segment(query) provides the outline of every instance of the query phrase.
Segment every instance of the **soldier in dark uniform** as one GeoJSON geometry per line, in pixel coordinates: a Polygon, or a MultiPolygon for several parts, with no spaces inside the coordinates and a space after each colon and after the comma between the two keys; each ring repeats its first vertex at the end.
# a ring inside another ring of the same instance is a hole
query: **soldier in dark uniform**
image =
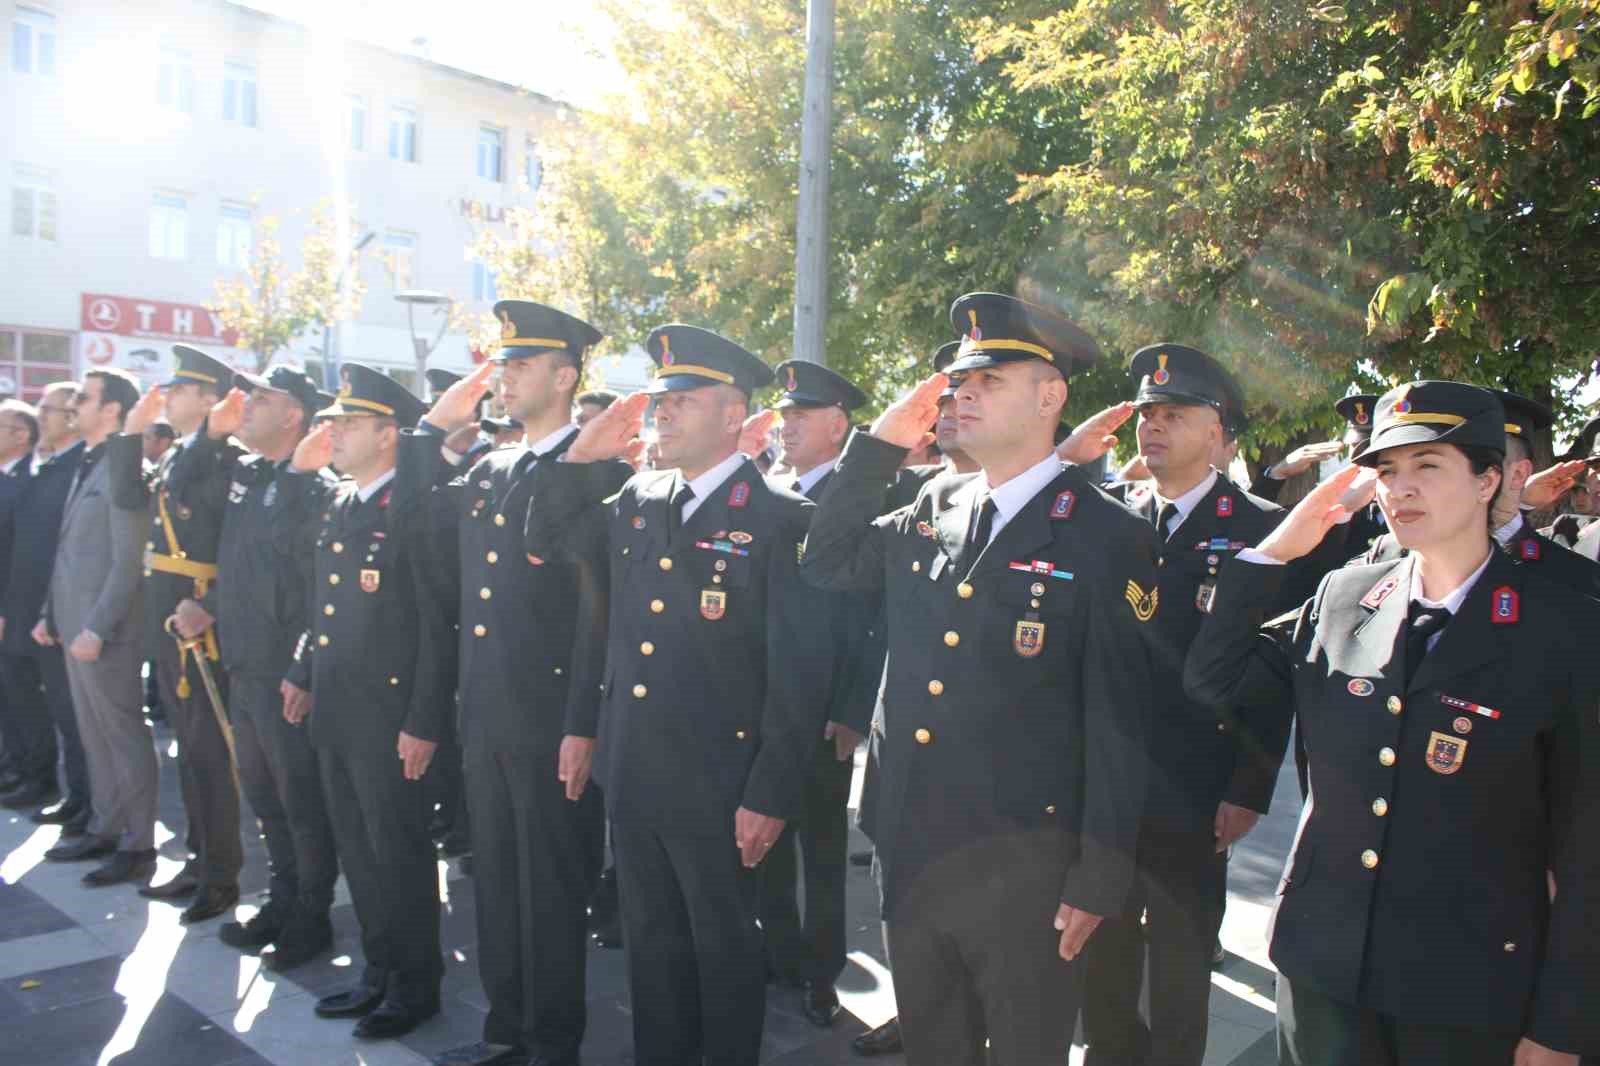
{"type": "MultiPolygon", "coordinates": [[[[1341,440],[1307,445],[1297,449],[1282,461],[1264,469],[1251,490],[1258,496],[1276,503],[1287,479],[1304,472],[1316,463],[1342,455],[1353,460],[1364,449],[1372,431],[1372,418],[1378,396],[1370,394],[1354,394],[1340,398],[1334,409],[1346,420],[1347,426],[1341,440]]],[[[1342,546],[1336,549],[1330,544],[1327,555],[1350,559],[1365,553],[1374,541],[1388,529],[1376,502],[1368,501],[1331,532],[1329,538],[1342,537],[1342,546]]]]}
{"type": "Polygon", "coordinates": [[[176,876],[163,884],[140,887],[139,894],[158,899],[194,898],[180,916],[185,923],[210,919],[232,907],[239,899],[238,876],[243,863],[239,817],[239,797],[231,758],[220,720],[227,708],[213,706],[193,656],[204,654],[223,700],[228,691],[214,620],[222,507],[204,487],[181,497],[173,491],[171,472],[176,461],[192,444],[209,411],[231,387],[233,370],[196,348],[174,344],[175,373],[161,389],[150,389],[130,413],[122,431],[108,438],[106,457],[118,506],[154,516],[145,545],[143,606],[146,656],[153,663],[164,708],[178,741],[180,786],[188,825],[187,849],[193,856],[176,876]],[[160,414],[163,407],[180,438],[149,471],[143,456],[143,432],[160,414]],[[202,640],[198,650],[181,650],[177,638],[202,640]]]}
{"type": "Polygon", "coordinates": [[[1332,571],[1300,610],[1262,625],[1279,598],[1284,566],[1320,543],[1358,469],[1344,470],[1315,489],[1264,542],[1225,565],[1211,611],[1187,660],[1185,682],[1191,696],[1221,711],[1247,709],[1285,732],[1292,713],[1304,727],[1312,783],[1274,917],[1270,956],[1278,969],[1279,1061],[1299,1066],[1570,1064],[1574,1053],[1600,1048],[1600,1017],[1594,1010],[1600,929],[1591,918],[1600,861],[1592,826],[1600,810],[1600,779],[1591,772],[1600,753],[1600,674],[1584,643],[1600,622],[1594,602],[1540,578],[1525,564],[1493,547],[1488,514],[1501,479],[1507,413],[1493,392],[1453,382],[1422,381],[1387,392],[1377,404],[1373,439],[1357,463],[1377,471],[1379,501],[1408,559],[1332,571]]]}
{"type": "Polygon", "coordinates": [[[935,374],[848,444],[810,530],[803,567],[806,578],[830,589],[886,590],[889,650],[883,694],[884,719],[863,801],[863,820],[879,849],[905,1051],[912,1064],[1056,1064],[1065,1061],[1079,1001],[1081,968],[1071,964],[1103,918],[1120,912],[1130,891],[1145,779],[1145,726],[1151,709],[1145,628],[1161,608],[1152,529],[1055,455],[1052,438],[1067,396],[1065,374],[1099,354],[1091,338],[1053,313],[1007,296],[982,293],[960,297],[951,308],[952,323],[966,336],[955,362],[958,442],[984,472],[934,477],[912,505],[879,518],[883,489],[902,457],[934,420],[945,377],[935,374]]]}
{"type": "MultiPolygon", "coordinates": [[[[471,808],[480,974],[489,1005],[482,1041],[438,1056],[439,1066],[483,1066],[490,1063],[576,1064],[585,1029],[586,907],[598,877],[604,846],[603,806],[598,790],[587,787],[598,716],[606,631],[605,553],[596,552],[578,561],[534,555],[524,541],[533,471],[564,454],[577,431],[570,414],[586,354],[602,337],[592,326],[553,308],[527,301],[501,301],[502,347],[496,358],[439,398],[414,433],[403,434],[392,508],[426,508],[432,572],[450,576],[452,621],[459,621],[458,685],[467,800],[471,808]],[[525,441],[492,450],[470,467],[451,465],[440,444],[459,427],[475,424],[477,406],[497,365],[504,408],[527,428],[525,441]]],[[[620,459],[609,464],[619,487],[633,471],[620,459]]]]}
{"type": "Polygon", "coordinates": [[[327,952],[333,940],[329,915],[337,873],[337,860],[315,756],[304,729],[283,720],[280,685],[308,619],[306,600],[316,530],[333,482],[330,474],[292,471],[289,463],[315,412],[330,400],[301,369],[279,365],[263,376],[236,374],[235,389],[208,413],[204,426],[175,461],[168,478],[174,498],[222,511],[217,561],[223,579],[212,592],[218,629],[228,635],[221,648],[229,685],[228,701],[240,782],[267,848],[269,899],[247,922],[225,922],[218,939],[240,950],[275,949],[263,957],[268,967],[283,973],[327,952]]]}
{"type": "Polygon", "coordinates": [[[813,506],[802,497],[770,486],[737,447],[753,389],[769,384],[773,374],[755,355],[716,334],[692,326],[668,325],[652,331],[645,344],[659,370],[647,392],[618,402],[584,426],[562,461],[536,466],[527,549],[541,559],[569,558],[596,544],[611,557],[609,633],[596,768],[611,820],[630,984],[636,1061],[643,1065],[749,1066],[760,1054],[765,995],[754,869],[799,809],[804,782],[823,729],[833,664],[828,600],[798,579],[798,554],[813,506]],[[633,475],[617,494],[618,470],[598,462],[636,450],[645,400],[653,399],[664,470],[633,475]]]}
{"type": "Polygon", "coordinates": [[[417,571],[426,561],[419,522],[389,508],[400,429],[416,425],[422,403],[380,370],[349,362],[342,369],[347,381],[332,406],[318,414],[328,420],[298,446],[293,466],[306,473],[332,464],[345,475],[328,504],[316,545],[311,620],[284,685],[284,715],[293,722],[308,717],[338,851],[361,928],[365,968],[352,989],[320,999],[314,1008],[320,1017],[361,1017],[353,1032],[360,1039],[399,1037],[438,1012],[443,967],[439,936],[439,886],[421,778],[432,758],[451,691],[440,674],[438,650],[454,638],[436,612],[418,610],[425,592],[417,571]]]}
{"type": "MultiPolygon", "coordinates": [[[[879,598],[844,592],[833,597],[835,620],[829,627],[836,644],[836,668],[826,708],[826,724],[806,779],[800,814],[786,829],[762,866],[760,915],[771,973],[802,988],[802,1011],[814,1025],[830,1027],[841,1008],[834,986],[846,963],[845,890],[849,828],[848,803],[856,749],[868,729],[882,664],[881,654],[872,666],[862,657],[869,643],[868,630],[881,608],[879,598]],[[798,900],[797,859],[803,859],[805,912],[802,920],[798,900]]],[[[816,363],[792,359],[775,368],[783,394],[775,407],[783,416],[781,458],[793,478],[777,482],[813,501],[821,498],[850,429],[850,412],[866,403],[866,394],[842,376],[816,363]]]]}

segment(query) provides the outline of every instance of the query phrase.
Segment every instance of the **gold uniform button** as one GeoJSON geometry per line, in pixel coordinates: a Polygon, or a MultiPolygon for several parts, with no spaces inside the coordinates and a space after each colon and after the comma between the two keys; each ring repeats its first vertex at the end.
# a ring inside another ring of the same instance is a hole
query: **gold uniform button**
{"type": "Polygon", "coordinates": [[[1030,600],[1030,606],[1035,609],[1039,608],[1041,605],[1041,601],[1035,598],[1030,600]]]}
{"type": "Polygon", "coordinates": [[[1388,747],[1380,748],[1378,756],[1378,761],[1385,767],[1392,766],[1396,760],[1396,755],[1393,749],[1388,747]]]}
{"type": "Polygon", "coordinates": [[[1361,861],[1364,867],[1368,869],[1374,869],[1379,863],[1379,857],[1377,851],[1370,849],[1362,851],[1361,857],[1361,861]]]}
{"type": "Polygon", "coordinates": [[[650,612],[658,614],[664,612],[665,606],[664,601],[657,599],[653,599],[650,604],[650,612]]]}
{"type": "Polygon", "coordinates": [[[1042,582],[1036,582],[1031,585],[1030,590],[1032,596],[1037,597],[1044,595],[1045,591],[1045,587],[1042,582]]]}
{"type": "Polygon", "coordinates": [[[663,557],[658,561],[659,568],[663,571],[670,571],[673,567],[673,560],[669,557],[663,557]]]}
{"type": "Polygon", "coordinates": [[[741,740],[746,739],[746,732],[743,730],[739,730],[735,732],[736,739],[741,740]]]}
{"type": "Polygon", "coordinates": [[[563,669],[560,667],[554,667],[554,676],[563,676],[563,669]]]}
{"type": "Polygon", "coordinates": [[[1165,560],[1164,557],[1158,557],[1157,563],[1158,567],[1164,567],[1165,560]]]}
{"type": "Polygon", "coordinates": [[[331,616],[335,614],[335,607],[331,604],[326,604],[323,609],[323,613],[327,616],[331,616]]]}
{"type": "Polygon", "coordinates": [[[921,565],[920,561],[914,561],[911,565],[911,569],[913,573],[919,573],[921,570],[921,565]]]}
{"type": "Polygon", "coordinates": [[[486,561],[491,565],[497,564],[499,556],[496,551],[491,550],[486,555],[486,561]]]}
{"type": "Polygon", "coordinates": [[[1216,728],[1219,733],[1226,733],[1226,723],[1222,722],[1218,722],[1216,728]]]}
{"type": "Polygon", "coordinates": [[[1371,806],[1374,816],[1383,817],[1388,813],[1388,804],[1385,798],[1379,797],[1374,800],[1371,806]]]}
{"type": "Polygon", "coordinates": [[[1503,950],[1507,953],[1514,953],[1517,949],[1517,943],[1508,941],[1503,944],[1503,950]]]}
{"type": "Polygon", "coordinates": [[[972,597],[974,590],[972,585],[966,582],[960,582],[957,587],[957,593],[960,598],[965,599],[969,599],[972,597]]]}
{"type": "Polygon", "coordinates": [[[960,634],[953,630],[946,632],[943,639],[946,646],[953,648],[958,646],[960,642],[960,634]]]}
{"type": "Polygon", "coordinates": [[[1388,699],[1386,703],[1387,710],[1392,714],[1399,715],[1403,708],[1403,703],[1400,697],[1392,695],[1388,699]]]}
{"type": "Polygon", "coordinates": [[[473,631],[476,637],[484,637],[487,633],[487,627],[482,624],[476,624],[473,631]]]}
{"type": "Polygon", "coordinates": [[[328,646],[330,642],[330,638],[326,635],[322,635],[318,637],[318,646],[328,646]]]}
{"type": "Polygon", "coordinates": [[[488,587],[481,587],[479,594],[481,600],[489,600],[492,596],[492,590],[488,587]]]}
{"type": "Polygon", "coordinates": [[[655,648],[654,643],[647,641],[640,644],[640,653],[647,656],[653,655],[655,648]]]}
{"type": "Polygon", "coordinates": [[[343,549],[343,546],[341,542],[333,542],[331,545],[331,550],[335,553],[342,553],[343,549]]]}
{"type": "Polygon", "coordinates": [[[1052,815],[1056,813],[1056,805],[1047,805],[1044,809],[1044,813],[1052,815]]]}
{"type": "Polygon", "coordinates": [[[927,728],[918,728],[913,735],[918,743],[924,745],[931,743],[932,738],[932,734],[927,728]]]}
{"type": "Polygon", "coordinates": [[[502,514],[496,514],[494,518],[494,524],[498,526],[504,526],[506,522],[505,516],[502,514]]]}
{"type": "Polygon", "coordinates": [[[633,686],[632,693],[635,698],[642,699],[647,695],[648,691],[647,687],[643,683],[633,686]]]}
{"type": "Polygon", "coordinates": [[[712,579],[713,584],[721,584],[724,580],[720,574],[713,574],[712,579]]]}
{"type": "Polygon", "coordinates": [[[336,574],[330,574],[328,580],[330,585],[338,585],[340,582],[340,575],[336,574]]]}
{"type": "Polygon", "coordinates": [[[399,682],[398,678],[394,676],[391,676],[388,683],[392,686],[398,686],[399,682]]]}
{"type": "Polygon", "coordinates": [[[941,680],[935,679],[928,682],[928,690],[932,695],[937,696],[941,695],[944,690],[944,686],[941,680]]]}

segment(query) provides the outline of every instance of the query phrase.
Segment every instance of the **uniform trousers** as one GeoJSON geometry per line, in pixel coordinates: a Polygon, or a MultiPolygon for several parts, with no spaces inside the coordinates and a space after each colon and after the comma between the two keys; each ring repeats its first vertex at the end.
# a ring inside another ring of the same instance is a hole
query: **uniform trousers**
{"type": "Polygon", "coordinates": [[[787,827],[759,868],[761,922],[770,970],[791,980],[833,984],[843,970],[846,959],[845,893],[849,832],[847,808],[854,760],[838,761],[831,740],[818,745],[805,786],[799,817],[787,827]],[[797,858],[803,863],[804,914],[802,919],[797,894],[800,877],[797,858]]]}
{"type": "Polygon", "coordinates": [[[1225,904],[1226,855],[1217,853],[1210,826],[1158,828],[1146,824],[1141,830],[1136,878],[1127,909],[1106,919],[1091,938],[1085,955],[1084,1034],[1089,1046],[1084,1066],[1199,1066],[1204,1056],[1209,1019],[1210,959],[1225,904]],[[1148,1020],[1140,1018],[1141,988],[1148,973],[1150,1014],[1148,1020]]]}
{"type": "Polygon", "coordinates": [[[744,868],[733,838],[733,818],[715,834],[664,833],[640,821],[613,813],[612,826],[633,1017],[635,1063],[642,1066],[750,1066],[758,1061],[764,1024],[765,990],[761,936],[756,921],[757,880],[754,871],[744,868]]]}
{"type": "MultiPolygon", "coordinates": [[[[158,647],[154,665],[162,703],[169,723],[177,738],[180,788],[188,824],[187,845],[196,858],[191,869],[202,889],[214,886],[236,886],[243,859],[240,831],[239,791],[234,782],[229,753],[198,666],[188,663],[189,696],[179,696],[180,660],[176,641],[163,640],[158,647]]],[[[220,663],[208,663],[226,707],[229,691],[227,676],[220,663]]]]}
{"type": "Polygon", "coordinates": [[[1413,1023],[1331,999],[1307,983],[1293,982],[1280,972],[1276,991],[1279,1062],[1283,1066],[1507,1066],[1512,1062],[1519,1036],[1471,1029],[1413,1023]]]}
{"type": "Polygon", "coordinates": [[[892,879],[903,886],[893,904],[887,929],[894,963],[895,988],[907,1064],[918,1066],[1059,1066],[1066,1061],[1081,995],[1081,962],[1065,962],[1059,955],[1059,934],[1053,927],[1065,871],[1064,844],[1060,832],[1053,828],[984,837],[925,865],[911,884],[894,875],[892,852],[885,862],[892,879]]]}
{"type": "Polygon", "coordinates": [[[119,851],[153,851],[159,772],[153,734],[143,715],[139,649],[137,640],[106,641],[97,660],[85,663],[69,655],[65,657],[66,672],[93,790],[90,834],[115,841],[119,851]]]}
{"type": "Polygon", "coordinates": [[[297,903],[311,913],[325,912],[331,907],[338,870],[338,858],[323,791],[318,755],[310,743],[305,725],[290,725],[282,715],[281,679],[237,675],[230,683],[230,707],[242,787],[266,844],[271,897],[281,906],[297,903]]]}
{"type": "MultiPolygon", "coordinates": [[[[366,967],[364,983],[373,988],[382,974],[387,1001],[419,1010],[437,1008],[443,969],[440,941],[440,896],[435,848],[429,835],[425,791],[420,781],[407,781],[392,742],[363,744],[348,737],[318,748],[318,756],[331,825],[360,928],[366,967]]],[[[330,707],[312,713],[339,713],[330,707]]]]}
{"type": "Polygon", "coordinates": [[[557,751],[492,749],[474,745],[465,752],[466,798],[470,806],[480,977],[490,1006],[483,1030],[485,1041],[519,1047],[551,1061],[576,1060],[586,1027],[587,902],[598,880],[604,848],[604,819],[601,795],[592,783],[578,802],[569,801],[557,773],[557,751]]]}

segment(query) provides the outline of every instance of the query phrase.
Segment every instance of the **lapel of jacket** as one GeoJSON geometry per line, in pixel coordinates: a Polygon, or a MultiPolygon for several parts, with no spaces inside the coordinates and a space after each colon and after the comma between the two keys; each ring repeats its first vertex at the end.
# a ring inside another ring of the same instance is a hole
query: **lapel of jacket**
{"type": "Polygon", "coordinates": [[[978,552],[969,550],[968,539],[974,520],[974,512],[984,484],[983,475],[974,476],[952,491],[941,508],[933,515],[933,523],[945,552],[952,562],[952,568],[958,576],[964,577],[972,571],[978,552]]]}
{"type": "Polygon", "coordinates": [[[106,478],[106,456],[102,453],[88,473],[78,477],[78,469],[73,472],[76,484],[70,488],[68,501],[63,514],[62,525],[63,531],[74,518],[82,500],[91,486],[98,486],[98,481],[106,478]]]}
{"type": "Polygon", "coordinates": [[[1350,646],[1337,664],[1341,671],[1354,677],[1386,677],[1399,682],[1404,670],[1404,627],[1408,612],[1414,560],[1408,556],[1395,561],[1382,571],[1360,602],[1365,615],[1352,632],[1350,646]]]}
{"type": "MultiPolygon", "coordinates": [[[[1004,526],[977,558],[973,570],[987,573],[1007,570],[1011,561],[1032,562],[1040,552],[1053,546],[1057,520],[1052,514],[1057,500],[1061,500],[1064,492],[1072,492],[1072,499],[1062,501],[1066,511],[1065,520],[1070,521],[1071,510],[1088,484],[1071,468],[1064,469],[1021,508],[1004,526]]],[[[1059,563],[1063,560],[1044,559],[1052,563],[1059,563]]]]}
{"type": "MultiPolygon", "coordinates": [[[[745,516],[757,506],[756,494],[767,492],[765,483],[754,463],[746,460],[700,504],[678,532],[675,546],[692,545],[695,540],[709,539],[711,534],[721,531],[732,531],[751,522],[745,516]],[[736,496],[742,497],[742,504],[734,506],[736,496]]],[[[668,494],[675,489],[678,481],[674,480],[668,494]]]]}
{"type": "Polygon", "coordinates": [[[1449,622],[1407,686],[1408,691],[1439,687],[1440,682],[1464,673],[1476,671],[1508,654],[1513,630],[1520,620],[1520,599],[1525,571],[1501,551],[1495,550],[1486,569],[1468,593],[1456,615],[1449,622]]]}

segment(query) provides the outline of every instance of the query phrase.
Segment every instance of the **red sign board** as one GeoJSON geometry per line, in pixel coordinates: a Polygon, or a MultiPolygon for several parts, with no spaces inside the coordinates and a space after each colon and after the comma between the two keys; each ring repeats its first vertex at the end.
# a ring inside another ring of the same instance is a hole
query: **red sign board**
{"type": "Polygon", "coordinates": [[[236,331],[224,329],[218,315],[202,306],[92,293],[84,293],[81,298],[81,328],[86,331],[144,338],[198,342],[235,347],[238,338],[236,331]]]}

